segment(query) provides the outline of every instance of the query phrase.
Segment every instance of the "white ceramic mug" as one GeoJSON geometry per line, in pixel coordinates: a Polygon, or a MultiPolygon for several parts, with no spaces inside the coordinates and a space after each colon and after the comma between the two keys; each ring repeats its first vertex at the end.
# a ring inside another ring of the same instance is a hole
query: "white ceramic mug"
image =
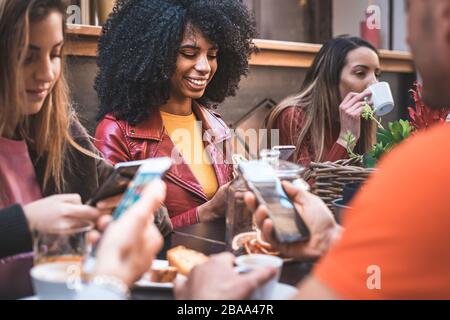
{"type": "Polygon", "coordinates": [[[66,262],[57,262],[53,263],[47,263],[38,265],[32,268],[30,272],[35,293],[40,300],[70,300],[75,299],[78,291],[82,289],[81,274],[81,264],[66,262]]]}
{"type": "Polygon", "coordinates": [[[395,108],[395,104],[392,93],[388,82],[379,82],[370,86],[369,89],[372,93],[371,99],[373,104],[373,108],[377,116],[383,116],[391,112],[395,108]]]}
{"type": "Polygon", "coordinates": [[[283,261],[281,258],[275,256],[255,254],[256,255],[245,255],[237,257],[235,261],[237,268],[236,270],[239,272],[246,272],[260,268],[267,267],[271,267],[277,269],[277,273],[273,278],[263,285],[255,290],[250,298],[253,300],[270,300],[275,291],[280,278],[283,261]]]}

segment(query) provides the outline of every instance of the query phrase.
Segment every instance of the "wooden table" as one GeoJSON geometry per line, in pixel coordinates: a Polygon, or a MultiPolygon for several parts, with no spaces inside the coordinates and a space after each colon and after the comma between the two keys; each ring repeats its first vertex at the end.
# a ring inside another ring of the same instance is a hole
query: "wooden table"
{"type": "MultiPolygon", "coordinates": [[[[210,223],[198,224],[179,229],[175,231],[165,239],[164,247],[158,256],[158,259],[166,259],[166,253],[168,249],[179,245],[183,245],[191,249],[199,251],[207,255],[215,254],[226,251],[225,236],[225,220],[221,219],[210,223]]],[[[310,273],[314,262],[305,262],[291,261],[285,263],[283,266],[280,282],[296,286],[295,285],[310,273]]],[[[152,299],[162,300],[173,299],[173,292],[166,289],[141,288],[132,290],[132,295],[133,299],[137,299],[154,300],[152,299]]]]}

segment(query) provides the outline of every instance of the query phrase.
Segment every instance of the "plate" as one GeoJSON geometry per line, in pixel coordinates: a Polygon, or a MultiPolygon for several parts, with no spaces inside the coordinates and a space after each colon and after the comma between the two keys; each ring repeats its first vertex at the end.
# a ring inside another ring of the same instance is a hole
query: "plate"
{"type": "MultiPolygon", "coordinates": [[[[173,289],[174,285],[173,282],[167,283],[161,283],[149,281],[151,280],[150,272],[147,272],[140,280],[135,283],[135,287],[142,288],[147,288],[168,289],[173,289]]],[[[154,260],[151,267],[162,268],[170,266],[167,260],[154,260]]],[[[186,280],[186,277],[180,274],[177,274],[176,280],[180,280],[181,281],[186,280]]]]}
{"type": "MultiPolygon", "coordinates": [[[[272,246],[262,240],[261,241],[260,231],[252,231],[250,232],[245,232],[237,235],[233,238],[232,243],[232,247],[233,253],[237,256],[251,254],[267,254],[276,256],[282,258],[284,262],[291,262],[294,260],[291,258],[286,258],[279,254],[267,253],[260,250],[255,251],[255,250],[248,252],[244,246],[244,242],[250,241],[254,239],[260,243],[265,243],[262,245],[256,245],[260,247],[262,246],[272,246]]],[[[270,251],[274,249],[268,249],[265,247],[265,250],[270,251]]]]}

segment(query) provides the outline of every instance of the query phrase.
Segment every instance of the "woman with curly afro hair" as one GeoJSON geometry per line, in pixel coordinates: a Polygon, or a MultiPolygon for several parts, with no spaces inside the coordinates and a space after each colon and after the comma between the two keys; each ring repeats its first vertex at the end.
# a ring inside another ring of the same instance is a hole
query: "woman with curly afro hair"
{"type": "Polygon", "coordinates": [[[241,0],[118,0],[100,36],[98,61],[99,71],[95,86],[100,100],[99,125],[96,131],[97,146],[112,163],[167,156],[175,161],[165,178],[168,196],[165,202],[175,228],[215,219],[224,216],[226,209],[226,192],[232,173],[230,142],[231,132],[212,107],[236,94],[241,77],[248,74],[248,59],[255,49],[252,40],[256,36],[254,20],[241,0]]]}

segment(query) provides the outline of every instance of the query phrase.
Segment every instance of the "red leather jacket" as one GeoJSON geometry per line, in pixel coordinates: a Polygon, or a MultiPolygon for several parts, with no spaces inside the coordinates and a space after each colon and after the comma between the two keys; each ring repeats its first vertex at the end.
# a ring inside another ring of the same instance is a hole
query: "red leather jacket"
{"type": "MultiPolygon", "coordinates": [[[[159,110],[155,109],[150,115],[148,119],[135,126],[130,125],[127,121],[117,119],[111,114],[107,115],[98,125],[95,136],[95,143],[98,149],[103,153],[104,157],[114,163],[131,161],[157,157],[172,157],[173,154],[182,160],[172,166],[164,179],[167,185],[167,195],[165,203],[172,221],[174,228],[178,228],[189,225],[198,223],[197,207],[209,200],[190,168],[182,159],[178,151],[173,152],[175,147],[163,125],[159,110]]],[[[197,118],[202,124],[205,150],[209,155],[216,174],[219,186],[223,185],[232,180],[232,161],[227,161],[226,155],[231,158],[231,134],[230,130],[218,114],[194,102],[193,111],[197,118]]]]}

